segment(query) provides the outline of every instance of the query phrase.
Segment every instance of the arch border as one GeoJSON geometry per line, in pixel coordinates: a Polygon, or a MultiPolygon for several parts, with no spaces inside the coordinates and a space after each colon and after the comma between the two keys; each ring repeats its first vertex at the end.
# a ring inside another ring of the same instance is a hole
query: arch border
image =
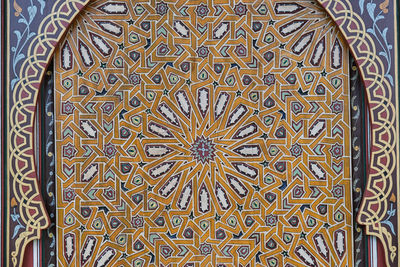
{"type": "MultiPolygon", "coordinates": [[[[18,74],[20,79],[14,85],[8,77],[5,90],[7,90],[6,108],[8,116],[6,127],[7,131],[6,160],[7,180],[6,212],[5,224],[7,228],[6,232],[5,255],[6,266],[21,266],[25,248],[30,241],[40,238],[40,231],[49,226],[49,220],[41,200],[35,169],[33,141],[33,127],[36,103],[42,78],[56,46],[74,19],[91,0],[56,0],[49,15],[43,18],[33,39],[28,48],[18,74]]],[[[359,223],[365,225],[368,234],[377,236],[382,242],[385,252],[385,259],[388,266],[398,266],[398,236],[392,232],[390,224],[398,230],[398,214],[392,214],[392,207],[400,208],[398,201],[399,184],[396,180],[399,171],[397,167],[399,162],[398,139],[399,134],[398,119],[399,109],[397,88],[398,80],[395,75],[393,85],[385,74],[388,70],[381,55],[377,53],[376,41],[368,30],[362,16],[353,11],[353,6],[350,0],[318,0],[338,26],[349,45],[358,64],[367,92],[371,118],[371,148],[369,177],[358,219],[359,223]]],[[[7,15],[11,17],[22,11],[14,3],[15,14],[8,8],[7,15]]],[[[394,65],[397,71],[397,51],[394,51],[395,57],[394,65]]],[[[9,41],[12,34],[8,28],[6,33],[9,41]]],[[[12,51],[9,42],[6,51],[12,51]]],[[[11,67],[9,57],[7,65],[11,67]]]]}

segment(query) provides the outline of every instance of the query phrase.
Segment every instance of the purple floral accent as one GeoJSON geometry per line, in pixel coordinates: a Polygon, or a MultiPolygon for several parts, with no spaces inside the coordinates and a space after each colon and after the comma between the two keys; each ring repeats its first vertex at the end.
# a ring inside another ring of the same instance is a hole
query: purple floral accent
{"type": "Polygon", "coordinates": [[[129,77],[130,82],[134,85],[137,85],[141,83],[141,79],[139,74],[135,73],[132,73],[129,77]]]}
{"type": "Polygon", "coordinates": [[[157,3],[156,10],[157,14],[161,15],[165,15],[167,13],[168,9],[168,5],[165,3],[161,1],[160,3],[157,3]]]}
{"type": "Polygon", "coordinates": [[[68,101],[63,103],[62,104],[62,113],[67,115],[72,114],[75,108],[73,104],[74,103],[72,103],[68,101]]]}
{"type": "Polygon", "coordinates": [[[208,56],[209,52],[209,51],[208,47],[204,46],[202,46],[198,48],[197,51],[198,56],[202,58],[206,58],[208,56]]]}
{"type": "Polygon", "coordinates": [[[292,146],[290,149],[290,151],[292,155],[293,156],[297,158],[298,157],[302,154],[302,147],[298,144],[297,143],[293,145],[292,146]]]}
{"type": "Polygon", "coordinates": [[[208,15],[209,11],[208,7],[206,6],[208,5],[201,4],[197,7],[196,11],[197,15],[203,18],[204,17],[208,15]]]}
{"type": "Polygon", "coordinates": [[[276,226],[277,222],[277,216],[272,214],[268,215],[267,214],[265,221],[267,226],[273,227],[276,226]]]}
{"type": "Polygon", "coordinates": [[[266,74],[268,75],[264,75],[263,80],[265,85],[271,86],[272,85],[275,83],[275,79],[274,74],[266,74]]]}
{"type": "Polygon", "coordinates": [[[342,198],[344,194],[343,195],[344,188],[343,190],[343,185],[335,185],[333,188],[332,192],[334,197],[337,198],[342,198]]]}
{"type": "Polygon", "coordinates": [[[144,220],[142,216],[137,215],[133,217],[132,220],[132,224],[134,228],[139,228],[143,227],[144,223],[144,220]]]}
{"type": "Polygon", "coordinates": [[[331,106],[330,106],[333,113],[338,114],[342,112],[343,112],[343,101],[335,100],[337,101],[332,102],[331,106]]]}
{"type": "Polygon", "coordinates": [[[111,158],[115,156],[117,151],[116,150],[115,145],[114,145],[110,143],[109,143],[105,145],[104,150],[105,155],[109,158],[111,158]]]}
{"type": "Polygon", "coordinates": [[[76,152],[77,152],[75,148],[72,144],[67,144],[69,145],[63,146],[63,156],[69,159],[71,159],[75,156],[76,152]]]}
{"type": "Polygon", "coordinates": [[[245,4],[241,3],[240,3],[236,5],[234,9],[236,15],[241,16],[242,16],[246,15],[247,11],[247,8],[245,4]]]}
{"type": "Polygon", "coordinates": [[[69,202],[74,200],[76,195],[75,190],[71,188],[66,188],[63,193],[63,197],[64,201],[69,202]]]}
{"type": "Polygon", "coordinates": [[[337,144],[337,143],[331,147],[330,151],[333,157],[335,157],[337,159],[343,157],[343,145],[337,144]]]}
{"type": "Polygon", "coordinates": [[[212,142],[212,141],[207,138],[203,136],[201,136],[196,139],[194,143],[190,149],[192,152],[192,156],[198,161],[202,162],[203,164],[207,162],[208,163],[209,161],[214,159],[215,155],[215,146],[212,142]]]}
{"type": "Polygon", "coordinates": [[[199,248],[202,255],[207,255],[211,254],[212,250],[213,250],[211,245],[207,243],[203,243],[199,246],[201,247],[199,248]]]}

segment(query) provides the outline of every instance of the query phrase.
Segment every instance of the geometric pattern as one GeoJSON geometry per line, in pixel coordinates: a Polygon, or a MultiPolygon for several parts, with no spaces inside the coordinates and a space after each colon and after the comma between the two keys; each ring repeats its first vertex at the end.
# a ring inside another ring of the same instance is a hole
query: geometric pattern
{"type": "Polygon", "coordinates": [[[300,266],[352,265],[352,208],[350,166],[350,127],[348,51],[337,28],[321,7],[310,1],[243,2],[229,1],[197,3],[108,1],[99,1],[89,6],[77,19],[56,52],[56,115],[58,262],[62,265],[111,266],[123,265],[182,266],[208,265],[219,266],[300,266]]]}

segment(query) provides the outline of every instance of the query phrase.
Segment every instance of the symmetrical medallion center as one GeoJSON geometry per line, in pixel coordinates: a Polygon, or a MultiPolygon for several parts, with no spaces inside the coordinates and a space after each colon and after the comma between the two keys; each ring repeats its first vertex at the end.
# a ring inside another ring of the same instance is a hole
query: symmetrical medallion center
{"type": "Polygon", "coordinates": [[[206,138],[203,136],[199,137],[198,137],[192,145],[190,150],[192,151],[192,155],[194,159],[203,163],[203,164],[208,163],[209,163],[210,160],[214,160],[215,154],[215,145],[210,139],[206,138]]]}

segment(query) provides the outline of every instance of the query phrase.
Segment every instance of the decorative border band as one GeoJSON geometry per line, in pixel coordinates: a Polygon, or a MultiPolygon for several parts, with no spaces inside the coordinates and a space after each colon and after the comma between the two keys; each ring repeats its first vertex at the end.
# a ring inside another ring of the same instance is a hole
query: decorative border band
{"type": "MultiPolygon", "coordinates": [[[[8,183],[7,210],[7,266],[21,266],[25,247],[29,241],[40,237],[40,231],[48,226],[49,221],[40,196],[35,169],[33,145],[33,125],[38,92],[44,72],[56,46],[67,28],[74,18],[90,0],[56,0],[53,5],[51,12],[43,18],[26,52],[25,58],[10,58],[8,67],[15,66],[18,59],[23,61],[15,80],[7,80],[8,96],[7,154],[8,183]]],[[[390,49],[385,54],[380,52],[376,45],[379,40],[369,31],[360,15],[353,11],[353,6],[349,0],[318,0],[338,25],[346,39],[356,59],[366,86],[371,116],[372,130],[371,160],[369,178],[358,219],[359,223],[365,225],[368,233],[379,237],[383,244],[386,252],[386,261],[389,266],[398,266],[398,250],[396,202],[397,188],[398,139],[397,134],[398,127],[396,119],[398,108],[395,86],[397,79],[391,75],[393,62],[385,65],[385,59],[392,55],[390,49]]],[[[367,9],[371,18],[377,19],[371,5],[367,9]]],[[[14,3],[15,15],[22,13],[22,8],[14,3]]],[[[28,12],[31,16],[35,9],[31,7],[28,12]]],[[[12,55],[12,48],[8,45],[8,53],[12,55]]],[[[8,29],[8,40],[12,33],[8,29]]],[[[7,15],[12,16],[10,8],[7,15]]],[[[383,6],[382,11],[388,7],[383,6]]],[[[393,7],[392,12],[397,11],[393,7]]]]}

